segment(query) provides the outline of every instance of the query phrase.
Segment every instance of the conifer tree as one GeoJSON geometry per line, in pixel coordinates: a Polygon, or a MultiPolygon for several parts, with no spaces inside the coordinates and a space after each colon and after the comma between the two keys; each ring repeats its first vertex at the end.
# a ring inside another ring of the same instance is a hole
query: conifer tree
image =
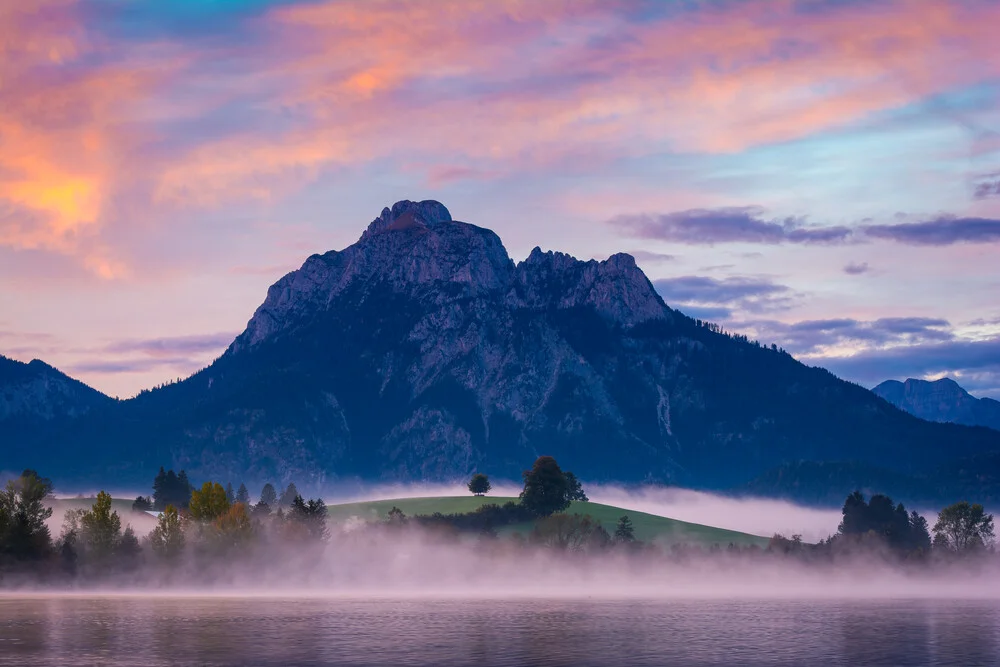
{"type": "Polygon", "coordinates": [[[635,541],[634,527],[630,519],[626,514],[618,519],[617,526],[614,535],[614,540],[616,543],[623,544],[631,543],[635,541]]]}

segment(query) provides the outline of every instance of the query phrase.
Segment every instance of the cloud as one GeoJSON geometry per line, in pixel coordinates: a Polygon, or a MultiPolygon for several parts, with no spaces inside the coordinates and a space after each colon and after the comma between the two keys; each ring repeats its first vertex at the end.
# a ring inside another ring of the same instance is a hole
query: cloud
{"type": "Polygon", "coordinates": [[[109,375],[159,372],[164,374],[172,373],[174,377],[186,376],[204,367],[223,352],[237,334],[223,332],[214,334],[177,336],[145,339],[126,339],[112,342],[98,349],[80,352],[84,360],[67,366],[67,372],[89,375],[109,375]]]}
{"type": "Polygon", "coordinates": [[[643,250],[631,250],[626,252],[629,254],[635,259],[640,262],[668,262],[673,261],[677,258],[676,255],[643,250]]]}
{"type": "Polygon", "coordinates": [[[849,228],[840,226],[830,227],[806,227],[800,219],[768,220],[762,217],[763,210],[758,207],[726,207],[713,209],[693,209],[664,214],[624,215],[612,219],[610,223],[635,237],[691,244],[742,243],[775,244],[785,243],[826,245],[846,242],[851,233],[849,228]]]}
{"type": "Polygon", "coordinates": [[[1000,325],[1000,317],[996,317],[992,318],[978,318],[971,321],[969,323],[970,326],[975,326],[980,327],[985,326],[1000,325]]]}
{"type": "Polygon", "coordinates": [[[689,317],[711,322],[723,322],[731,320],[734,314],[733,309],[722,306],[700,306],[692,304],[675,304],[670,304],[675,310],[679,310],[689,317]]]}
{"type": "Polygon", "coordinates": [[[683,276],[674,278],[660,279],[653,282],[654,286],[665,299],[687,302],[733,303],[750,298],[766,296],[787,292],[788,287],[765,280],[740,277],[733,277],[720,280],[701,276],[683,276]]]}
{"type": "Polygon", "coordinates": [[[786,323],[773,320],[761,320],[732,323],[735,330],[749,333],[763,342],[769,343],[774,342],[792,353],[805,355],[828,354],[832,351],[894,345],[909,345],[952,340],[955,336],[948,321],[943,319],[918,317],[892,317],[866,321],[848,318],[809,320],[792,323],[786,323]]]}
{"type": "Polygon", "coordinates": [[[158,357],[156,358],[146,358],[119,360],[104,360],[79,362],[66,367],[65,371],[71,375],[79,374],[96,375],[114,375],[126,373],[145,373],[151,371],[173,371],[181,375],[187,375],[205,366],[185,357],[168,358],[158,357]]]}
{"type": "Polygon", "coordinates": [[[843,271],[850,275],[859,275],[868,272],[870,269],[868,262],[859,262],[861,263],[851,262],[844,266],[843,271]]]}
{"type": "Polygon", "coordinates": [[[136,105],[152,93],[157,81],[173,68],[168,58],[159,58],[152,68],[140,48],[127,63],[108,56],[109,43],[93,29],[83,4],[72,0],[41,0],[30,3],[7,3],[0,11],[0,90],[0,134],[5,148],[0,154],[0,211],[0,245],[20,249],[40,249],[74,257],[96,275],[106,278],[122,276],[127,270],[100,237],[106,205],[119,188],[134,183],[131,177],[136,137],[130,129],[136,105]]]}
{"type": "Polygon", "coordinates": [[[974,199],[984,199],[996,196],[1000,196],[1000,179],[990,182],[982,182],[977,184],[974,191],[974,199]]]}
{"type": "Polygon", "coordinates": [[[234,266],[229,269],[229,272],[235,275],[260,275],[278,277],[285,275],[296,268],[294,263],[288,263],[284,264],[274,264],[259,266],[252,266],[244,265],[234,266]]]}
{"type": "Polygon", "coordinates": [[[36,357],[53,364],[65,372],[94,386],[115,380],[125,374],[133,377],[125,382],[129,387],[128,391],[120,392],[113,390],[109,393],[133,394],[142,388],[148,388],[166,378],[172,379],[187,376],[205,367],[221,355],[237,334],[222,332],[213,334],[123,339],[97,345],[84,345],[77,341],[70,342],[50,334],[0,330],[0,353],[26,362],[36,357]]]}
{"type": "MultiPolygon", "coordinates": [[[[872,320],[837,318],[788,323],[771,320],[731,322],[728,327],[757,339],[766,344],[776,343],[805,363],[826,368],[839,376],[866,386],[873,386],[888,379],[953,377],[974,394],[1000,398],[1000,334],[976,340],[960,337],[946,319],[921,317],[892,317],[872,320]]],[[[983,324],[996,324],[985,320],[983,324]]]]}
{"type": "MultiPolygon", "coordinates": [[[[276,202],[337,169],[357,169],[384,161],[417,167],[431,184],[500,179],[551,170],[590,171],[619,159],[673,153],[728,153],[800,139],[857,123],[936,95],[989,81],[1000,75],[992,27],[1000,21],[1000,7],[994,3],[929,3],[922,0],[818,4],[806,13],[800,3],[695,3],[667,8],[586,0],[409,3],[378,0],[283,2],[268,9],[216,9],[189,14],[116,3],[106,7],[75,0],[41,0],[0,7],[0,137],[0,199],[16,213],[0,222],[0,245],[59,253],[109,280],[136,273],[128,229],[169,225],[181,209],[211,209],[246,201],[276,202]]],[[[761,243],[843,243],[845,229],[747,217],[731,211],[718,234],[761,243]]],[[[701,234],[682,224],[675,232],[703,242],[701,234]]]]}
{"type": "Polygon", "coordinates": [[[205,335],[193,335],[145,339],[133,339],[117,341],[108,345],[103,350],[108,353],[121,354],[140,353],[157,359],[170,359],[179,354],[200,354],[208,352],[220,353],[225,350],[238,334],[227,332],[205,335]]]}
{"type": "Polygon", "coordinates": [[[662,214],[639,214],[621,215],[609,220],[609,224],[622,230],[631,237],[696,245],[713,245],[719,243],[830,245],[888,240],[907,245],[926,246],[941,246],[959,243],[992,243],[1000,241],[1000,219],[942,216],[925,221],[890,224],[863,224],[854,228],[840,225],[828,226],[806,226],[801,218],[766,219],[762,207],[749,206],[686,210],[662,214]]]}
{"type": "Polygon", "coordinates": [[[939,342],[930,342],[880,349],[864,350],[850,356],[836,357],[825,357],[821,355],[805,356],[803,360],[826,368],[843,377],[871,386],[887,379],[926,378],[938,377],[946,375],[954,378],[967,389],[976,394],[1000,398],[1000,335],[985,340],[950,340],[939,342]]]}
{"type": "Polygon", "coordinates": [[[654,280],[653,285],[668,304],[692,317],[713,321],[729,320],[735,310],[746,312],[761,312],[787,308],[792,296],[789,288],[766,279],[745,277],[732,277],[721,279],[699,276],[681,276],[672,278],[654,280]]]}
{"type": "Polygon", "coordinates": [[[1000,220],[984,218],[968,218],[940,217],[928,221],[887,225],[867,225],[862,228],[863,233],[869,238],[890,240],[909,245],[945,246],[957,243],[991,243],[1000,241],[1000,220]]]}

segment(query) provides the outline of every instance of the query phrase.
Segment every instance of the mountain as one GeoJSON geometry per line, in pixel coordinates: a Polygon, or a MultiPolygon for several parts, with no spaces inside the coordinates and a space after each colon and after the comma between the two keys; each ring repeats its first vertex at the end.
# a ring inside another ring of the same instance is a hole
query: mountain
{"type": "Polygon", "coordinates": [[[938,422],[949,422],[974,426],[982,426],[1000,430],[1000,402],[989,398],[978,399],[972,396],[952,379],[944,378],[934,381],[928,381],[910,378],[903,382],[892,380],[886,381],[875,387],[872,391],[897,407],[922,419],[938,422]]]}
{"type": "MultiPolygon", "coordinates": [[[[926,475],[946,464],[1000,451],[1000,432],[927,422],[902,412],[865,389],[804,365],[780,350],[725,333],[668,307],[629,255],[617,254],[600,263],[536,249],[515,265],[493,231],[455,220],[441,203],[404,201],[384,210],[349,248],[314,256],[274,284],[244,330],[214,364],[185,380],[62,422],[61,430],[44,441],[54,455],[17,463],[58,467],[45,473],[63,481],[103,479],[147,485],[160,464],[187,469],[194,479],[295,481],[300,488],[353,479],[397,481],[452,480],[478,470],[513,480],[539,454],[551,454],[587,481],[662,482],[708,489],[737,489],[795,462],[848,462],[905,477],[926,475]]],[[[792,475],[781,475],[774,494],[807,495],[792,475]]],[[[37,451],[38,441],[22,438],[21,452],[37,451]]]]}
{"type": "Polygon", "coordinates": [[[37,359],[26,364],[0,355],[0,442],[3,446],[0,450],[0,470],[13,470],[5,465],[8,460],[16,458],[22,444],[43,441],[68,422],[72,422],[94,411],[102,410],[113,404],[114,400],[78,381],[37,359]]]}
{"type": "Polygon", "coordinates": [[[108,405],[112,399],[37,359],[26,364],[0,355],[0,423],[8,424],[15,422],[36,425],[61,419],[79,417],[96,408],[108,405]]]}

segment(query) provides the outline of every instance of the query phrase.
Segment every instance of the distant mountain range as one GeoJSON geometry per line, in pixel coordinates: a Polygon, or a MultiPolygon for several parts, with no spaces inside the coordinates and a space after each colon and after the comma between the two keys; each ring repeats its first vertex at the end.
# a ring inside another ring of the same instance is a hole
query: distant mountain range
{"type": "Polygon", "coordinates": [[[885,381],[874,388],[873,392],[899,408],[922,419],[938,422],[949,422],[974,426],[983,426],[1000,430],[1000,401],[987,398],[975,398],[952,379],[944,378],[934,381],[919,380],[910,378],[903,382],[893,380],[885,381]]]}
{"type": "Polygon", "coordinates": [[[970,491],[979,499],[1000,498],[995,478],[946,474],[1000,453],[1000,433],[988,429],[926,422],[898,409],[866,389],[800,363],[787,354],[688,317],[666,305],[630,255],[618,254],[598,263],[537,249],[516,265],[492,231],[453,219],[441,203],[404,201],[384,210],[349,248],[314,256],[273,285],[243,332],[214,364],[185,380],[121,402],[108,399],[37,361],[0,376],[1,471],[35,466],[63,484],[148,485],[160,465],[186,468],[193,479],[295,481],[301,489],[342,480],[420,481],[457,479],[477,470],[512,480],[539,454],[552,454],[586,481],[661,482],[714,490],[739,490],[827,501],[862,485],[936,503],[970,491]]]}

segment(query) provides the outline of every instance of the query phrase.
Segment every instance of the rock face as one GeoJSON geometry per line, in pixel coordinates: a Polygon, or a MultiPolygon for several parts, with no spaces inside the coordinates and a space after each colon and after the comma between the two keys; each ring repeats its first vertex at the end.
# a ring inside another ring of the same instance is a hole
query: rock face
{"type": "Polygon", "coordinates": [[[358,243],[346,249],[310,257],[300,269],[285,276],[269,289],[265,302],[257,310],[244,333],[235,341],[229,352],[237,353],[312,321],[334,306],[339,298],[352,288],[383,289],[414,296],[426,307],[436,308],[473,299],[500,300],[507,309],[562,309],[592,307],[605,316],[628,327],[646,320],[668,318],[668,310],[631,256],[619,253],[602,262],[582,262],[562,253],[543,252],[537,247],[526,261],[515,267],[495,232],[452,220],[447,208],[435,201],[414,202],[404,201],[383,210],[362,235],[358,243]]]}
{"type": "Polygon", "coordinates": [[[872,391],[899,408],[922,419],[938,422],[949,422],[973,426],[982,426],[1000,430],[1000,402],[989,398],[976,399],[951,378],[944,378],[934,381],[911,379],[901,382],[892,380],[881,383],[872,391]]]}
{"type": "MultiPolygon", "coordinates": [[[[186,469],[195,480],[296,482],[300,489],[348,479],[409,481],[458,479],[477,471],[513,480],[540,454],[551,454],[586,481],[665,482],[711,489],[736,488],[795,461],[857,461],[860,469],[892,470],[897,475],[924,474],[955,458],[1000,451],[1000,433],[921,421],[893,407],[862,388],[741,337],[724,335],[668,307],[629,255],[618,254],[600,263],[536,249],[516,266],[494,232],[453,219],[441,203],[404,201],[384,210],[351,247],[314,256],[274,284],[240,336],[217,362],[182,382],[148,392],[101,413],[65,420],[61,433],[50,438],[65,472],[90,481],[96,475],[147,484],[161,464],[186,469]]],[[[782,476],[772,491],[796,496],[802,490],[782,476]]]]}

